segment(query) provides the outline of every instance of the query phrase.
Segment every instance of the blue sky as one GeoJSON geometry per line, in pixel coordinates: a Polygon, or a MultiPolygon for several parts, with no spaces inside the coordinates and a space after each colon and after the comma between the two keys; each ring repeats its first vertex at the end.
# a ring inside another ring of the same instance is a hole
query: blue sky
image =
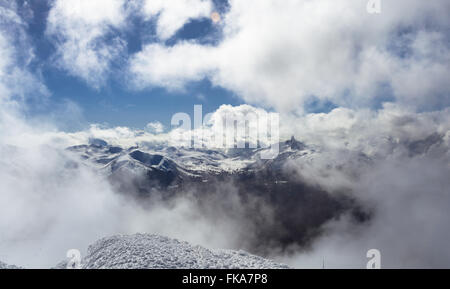
{"type": "Polygon", "coordinates": [[[448,16],[445,12],[449,2],[436,0],[427,5],[418,0],[410,1],[383,2],[382,13],[374,15],[367,12],[365,0],[327,1],[292,1],[282,4],[273,1],[195,0],[176,1],[142,0],[129,1],[119,0],[80,1],[46,0],[39,1],[17,0],[17,13],[24,23],[25,36],[6,25],[14,44],[27,60],[27,50],[32,49],[34,58],[26,66],[49,90],[47,101],[29,96],[28,117],[65,113],[63,106],[69,102],[81,111],[77,121],[69,117],[63,129],[76,130],[93,123],[136,128],[144,128],[148,122],[160,121],[168,128],[173,113],[182,112],[192,114],[194,104],[202,104],[204,113],[214,112],[221,104],[239,105],[243,103],[282,113],[303,114],[329,112],[338,107],[379,111],[387,102],[416,111],[440,110],[450,105],[448,78],[450,41],[448,16]],[[222,19],[215,23],[211,19],[211,12],[218,12],[222,19]],[[410,8],[409,14],[403,14],[405,4],[410,8]]]}
{"type": "MultiPolygon", "coordinates": [[[[161,87],[157,87],[140,90],[131,89],[119,78],[111,77],[103,87],[94,88],[78,77],[71,75],[52,63],[55,46],[51,39],[45,35],[48,14],[51,7],[48,1],[30,1],[30,7],[33,13],[33,17],[29,19],[27,31],[33,46],[36,57],[33,61],[33,66],[40,69],[43,81],[50,92],[48,102],[30,105],[28,113],[30,116],[49,113],[64,102],[69,100],[75,103],[82,109],[83,117],[83,124],[96,123],[112,126],[125,126],[143,129],[148,122],[159,121],[166,126],[170,125],[170,120],[173,114],[180,112],[193,113],[193,104],[202,104],[204,113],[215,111],[222,104],[240,105],[244,102],[232,92],[219,86],[215,86],[206,78],[199,81],[190,82],[182,91],[172,91],[161,87]]],[[[194,19],[185,24],[176,34],[165,41],[165,45],[170,46],[182,40],[194,40],[199,43],[213,45],[220,40],[221,34],[220,28],[214,27],[211,20],[207,18],[194,19]]],[[[127,40],[127,53],[132,54],[142,49],[142,44],[157,41],[155,34],[155,20],[144,21],[138,18],[132,18],[129,23],[133,25],[125,32],[116,31],[127,40]]],[[[221,14],[227,10],[227,0],[215,0],[215,7],[221,14]]],[[[74,127],[64,127],[70,130],[80,129],[79,123],[73,123],[74,127]]],[[[25,2],[21,0],[18,7],[23,6],[25,2]]],[[[26,10],[22,8],[22,12],[26,10]]]]}

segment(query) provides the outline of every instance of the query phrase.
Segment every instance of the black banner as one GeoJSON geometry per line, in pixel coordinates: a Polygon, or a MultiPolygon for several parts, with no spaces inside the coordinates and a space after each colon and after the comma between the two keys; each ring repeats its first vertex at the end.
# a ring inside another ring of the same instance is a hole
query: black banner
{"type": "Polygon", "coordinates": [[[84,287],[101,286],[108,284],[130,288],[137,286],[145,288],[281,288],[299,288],[317,286],[330,283],[334,286],[338,284],[347,286],[360,284],[360,287],[379,285],[381,289],[386,285],[384,275],[388,275],[390,281],[392,277],[399,277],[403,280],[417,280],[417,275],[411,278],[410,273],[405,274],[406,270],[297,270],[293,269],[283,270],[183,270],[170,270],[0,270],[0,277],[3,281],[10,278],[14,285],[20,285],[21,281],[40,280],[62,280],[61,285],[67,285],[84,287]]]}

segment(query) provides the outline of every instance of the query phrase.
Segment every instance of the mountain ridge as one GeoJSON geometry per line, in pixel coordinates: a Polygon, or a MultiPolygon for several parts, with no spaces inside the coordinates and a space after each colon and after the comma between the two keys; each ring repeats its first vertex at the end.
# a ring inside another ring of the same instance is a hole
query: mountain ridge
{"type": "MultiPolygon", "coordinates": [[[[80,267],[83,269],[285,269],[289,266],[251,254],[241,250],[237,251],[233,250],[217,249],[213,250],[199,246],[191,245],[190,243],[158,235],[137,233],[133,235],[116,235],[103,238],[90,245],[88,249],[87,254],[81,261],[80,267]]],[[[56,268],[63,269],[67,267],[68,260],[58,263],[56,268]]]]}

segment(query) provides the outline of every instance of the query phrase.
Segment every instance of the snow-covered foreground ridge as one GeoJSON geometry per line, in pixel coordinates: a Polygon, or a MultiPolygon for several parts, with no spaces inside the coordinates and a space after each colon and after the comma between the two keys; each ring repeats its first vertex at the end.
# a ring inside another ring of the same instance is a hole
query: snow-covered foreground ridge
{"type": "MultiPolygon", "coordinates": [[[[118,235],[101,239],[89,246],[87,254],[81,261],[81,268],[86,269],[210,269],[214,268],[221,269],[231,269],[235,268],[244,269],[279,269],[288,268],[286,265],[280,264],[273,261],[256,256],[243,251],[223,250],[210,250],[200,246],[194,246],[189,243],[153,234],[136,234],[134,235],[118,235]]],[[[61,268],[66,268],[67,262],[62,262],[56,267],[61,268]]]]}
{"type": "MultiPolygon", "coordinates": [[[[195,246],[183,241],[153,234],[137,234],[133,235],[118,235],[101,239],[88,247],[87,255],[82,258],[80,266],[83,269],[287,269],[287,265],[282,264],[250,254],[244,251],[224,250],[212,250],[199,246],[195,246]]],[[[0,262],[0,269],[19,269],[21,268],[0,262]]],[[[55,269],[67,269],[68,259],[56,265],[55,269]]]]}

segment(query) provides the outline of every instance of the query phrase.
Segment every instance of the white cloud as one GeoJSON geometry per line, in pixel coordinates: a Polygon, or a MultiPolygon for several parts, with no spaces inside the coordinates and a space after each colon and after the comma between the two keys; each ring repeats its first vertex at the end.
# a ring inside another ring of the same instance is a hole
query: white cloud
{"type": "Polygon", "coordinates": [[[366,1],[353,0],[341,1],[324,0],[312,1],[290,1],[281,3],[270,0],[255,1],[230,1],[230,10],[223,20],[224,38],[218,46],[208,46],[190,42],[182,42],[170,48],[160,44],[150,44],[131,58],[130,71],[138,86],[162,86],[170,88],[178,88],[187,82],[209,77],[215,84],[233,90],[247,102],[273,107],[281,111],[296,110],[301,112],[304,104],[312,97],[331,101],[338,105],[351,107],[372,106],[389,97],[389,86],[396,101],[417,108],[433,108],[450,103],[448,86],[443,78],[450,73],[448,37],[449,20],[444,11],[450,9],[448,1],[435,0],[426,2],[418,0],[410,1],[391,1],[384,3],[382,14],[374,15],[366,13],[366,1]],[[393,48],[397,44],[397,50],[407,50],[408,54],[402,55],[393,48]],[[380,91],[381,86],[388,87],[388,91],[380,91]]]}
{"type": "Polygon", "coordinates": [[[156,19],[157,35],[162,40],[167,39],[192,19],[210,16],[212,9],[212,1],[200,0],[168,1],[158,0],[151,0],[140,2],[129,2],[122,0],[82,0],[78,1],[62,0],[56,0],[51,7],[47,21],[47,34],[55,41],[57,51],[55,57],[55,61],[58,66],[73,75],[79,77],[95,88],[101,88],[111,74],[113,63],[120,63],[126,59],[126,42],[121,36],[117,35],[117,31],[123,31],[128,25],[126,21],[129,16],[136,17],[141,17],[145,20],[156,19]]]}
{"type": "Polygon", "coordinates": [[[56,61],[57,65],[73,75],[81,78],[94,87],[98,88],[103,85],[110,70],[112,61],[114,61],[125,51],[125,44],[123,40],[117,37],[107,41],[105,39],[113,28],[119,28],[125,25],[125,20],[126,16],[124,0],[84,0],[76,1],[58,0],[53,3],[47,21],[47,35],[53,37],[55,41],[57,50],[56,61]]]}
{"type": "Polygon", "coordinates": [[[212,12],[213,3],[209,0],[173,0],[169,1],[165,0],[145,0],[142,12],[146,18],[158,16],[157,27],[157,33],[160,38],[164,40],[169,38],[177,31],[185,25],[189,20],[204,17],[209,17],[212,12]]]}
{"type": "Polygon", "coordinates": [[[20,109],[25,109],[24,97],[31,97],[44,99],[49,93],[37,74],[29,69],[29,64],[35,57],[34,51],[30,44],[30,41],[25,31],[27,24],[23,22],[17,12],[16,2],[0,2],[0,99],[0,110],[3,108],[2,103],[10,107],[0,114],[0,118],[7,118],[8,115],[15,112],[20,104],[20,109]]]}
{"type": "Polygon", "coordinates": [[[235,147],[244,148],[248,143],[249,147],[255,148],[259,146],[266,147],[279,141],[278,136],[269,132],[268,125],[273,129],[278,129],[278,123],[274,117],[278,116],[277,114],[268,112],[263,109],[258,108],[248,105],[233,106],[229,105],[221,105],[217,110],[204,116],[201,123],[193,123],[198,119],[191,120],[192,123],[187,126],[187,131],[184,122],[182,127],[173,129],[168,134],[168,140],[170,145],[175,146],[191,145],[191,140],[194,140],[194,147],[204,147],[217,149],[226,151],[235,147]]]}
{"type": "Polygon", "coordinates": [[[155,133],[158,134],[163,132],[164,130],[164,125],[162,123],[158,122],[151,122],[146,125],[146,129],[151,133],[155,133]]]}
{"type": "Polygon", "coordinates": [[[186,82],[192,80],[200,80],[214,68],[214,63],[210,56],[213,51],[208,46],[200,46],[191,42],[183,42],[173,47],[166,47],[159,44],[152,44],[145,46],[142,51],[134,55],[130,62],[130,80],[134,87],[141,89],[150,86],[161,86],[170,89],[181,89],[186,82]]]}
{"type": "MultiPolygon", "coordinates": [[[[297,177],[307,183],[322,187],[328,191],[345,191],[353,187],[359,177],[373,161],[379,162],[388,161],[392,157],[408,159],[410,155],[409,146],[414,143],[423,141],[434,134],[442,136],[444,141],[443,147],[448,150],[450,146],[450,122],[449,109],[435,112],[419,113],[391,104],[376,112],[367,109],[357,110],[342,108],[335,109],[329,113],[310,114],[297,118],[286,118],[281,123],[283,131],[294,135],[299,139],[316,148],[320,153],[293,163],[288,162],[288,166],[297,167],[297,177]]],[[[446,154],[446,152],[437,151],[436,154],[446,154]]]]}

